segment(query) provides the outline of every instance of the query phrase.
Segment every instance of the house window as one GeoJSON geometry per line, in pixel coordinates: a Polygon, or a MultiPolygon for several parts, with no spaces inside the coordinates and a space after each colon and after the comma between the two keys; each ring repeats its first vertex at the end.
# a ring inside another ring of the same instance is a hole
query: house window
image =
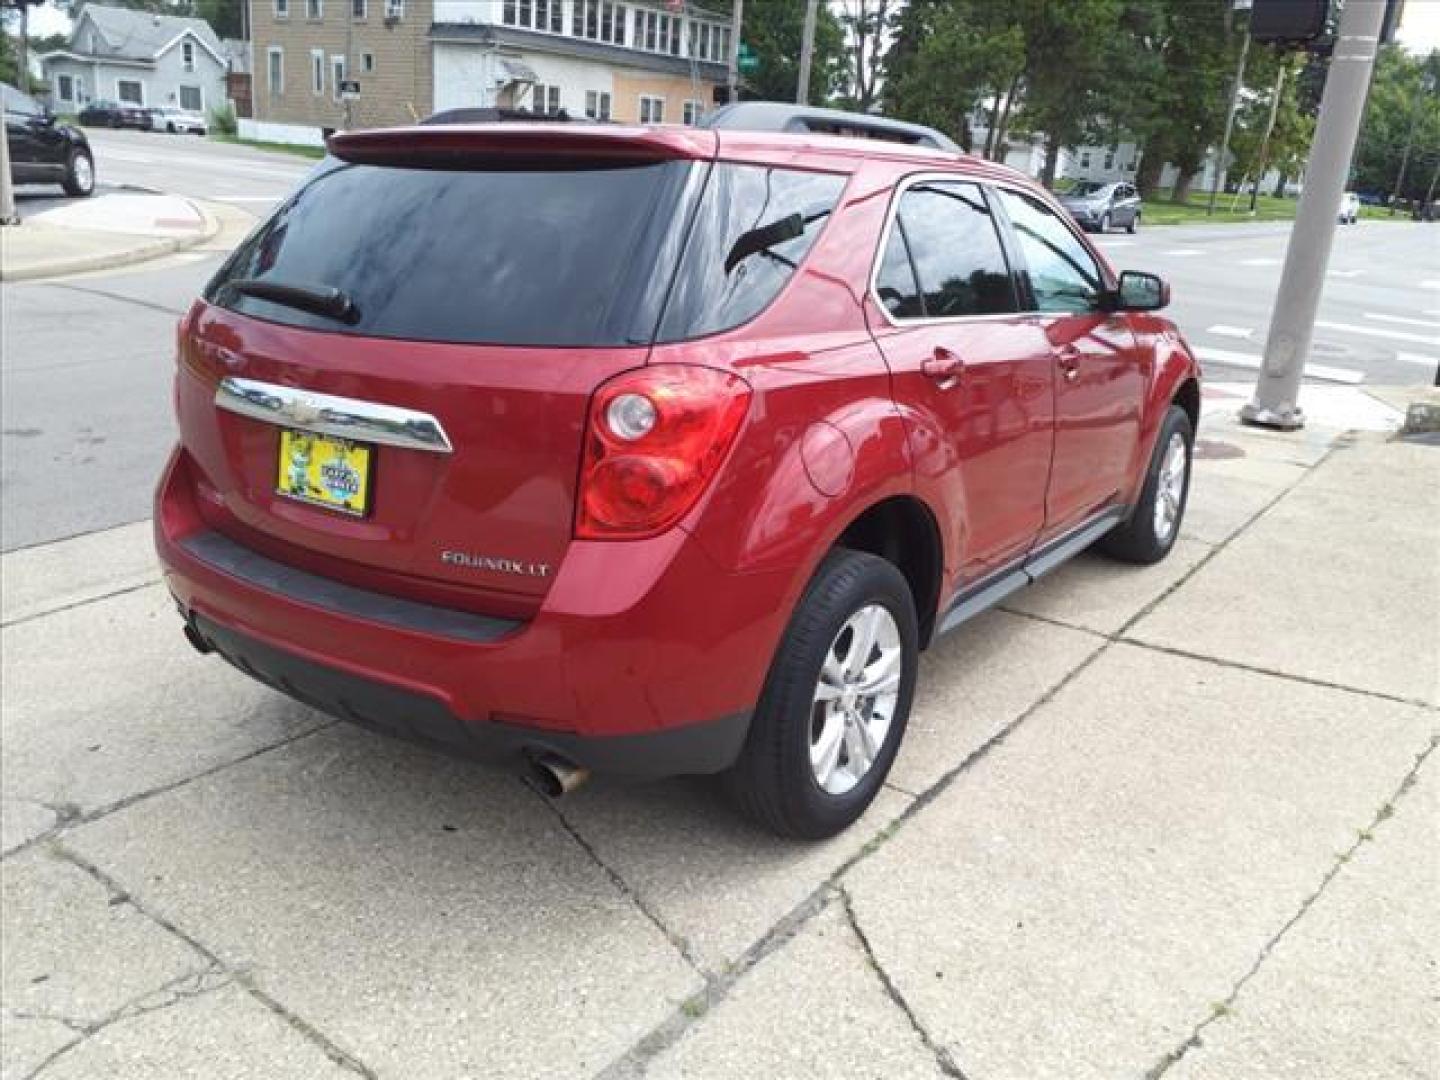
{"type": "Polygon", "coordinates": [[[503,0],[501,11],[501,21],[506,25],[556,33],[563,33],[563,0],[503,0]]]}
{"type": "Polygon", "coordinates": [[[405,7],[404,0],[386,0],[385,15],[385,19],[393,21],[397,21],[403,18],[405,7]]]}
{"type": "Polygon", "coordinates": [[[323,0],[306,0],[306,17],[310,20],[323,20],[323,0]]]}
{"type": "Polygon", "coordinates": [[[1080,156],[1080,168],[1087,170],[1091,167],[1091,156],[1089,151],[1083,151],[1080,156]]]}
{"type": "Polygon", "coordinates": [[[341,83],[346,79],[346,57],[342,55],[331,55],[332,91],[335,101],[341,100],[341,83]]]}
{"type": "Polygon", "coordinates": [[[183,70],[190,72],[195,70],[195,60],[194,43],[189,40],[182,42],[182,56],[183,70]]]}
{"type": "MultiPolygon", "coordinates": [[[[575,0],[572,18],[572,32],[575,36],[620,45],[626,42],[626,7],[608,0],[575,0]]],[[[549,1],[556,4],[556,0],[549,1]]]]}
{"type": "Polygon", "coordinates": [[[368,0],[351,0],[352,14],[352,18],[358,20],[364,20],[368,18],[368,0]]]}
{"type": "Polygon", "coordinates": [[[116,84],[116,95],[119,102],[127,104],[144,105],[143,85],[139,80],[119,79],[116,84]]]}
{"type": "Polygon", "coordinates": [[[639,99],[639,118],[641,124],[660,124],[664,122],[664,98],[646,95],[641,95],[639,99]]]}
{"type": "Polygon", "coordinates": [[[689,99],[683,102],[683,122],[687,125],[694,125],[698,120],[703,111],[703,103],[698,100],[689,99]]]}
{"type": "Polygon", "coordinates": [[[609,92],[586,91],[586,107],[585,111],[587,118],[604,121],[611,120],[612,98],[609,92]]]}
{"type": "Polygon", "coordinates": [[[325,55],[322,49],[312,49],[311,54],[312,94],[322,96],[325,91],[325,55]]]}
{"type": "Polygon", "coordinates": [[[1106,153],[1104,161],[1104,169],[1108,171],[1112,170],[1114,166],[1115,155],[1113,150],[1111,150],[1106,153]]]}
{"type": "Polygon", "coordinates": [[[274,0],[274,14],[276,19],[287,19],[289,15],[289,0],[274,0]]]}
{"type": "Polygon", "coordinates": [[[200,113],[204,111],[203,91],[200,86],[183,85],[179,86],[179,103],[181,108],[187,111],[200,113]]]}
{"type": "Polygon", "coordinates": [[[533,86],[531,112],[548,115],[558,113],[561,107],[560,100],[560,87],[538,83],[533,86]]]}
{"type": "Polygon", "coordinates": [[[271,97],[277,97],[283,95],[283,49],[279,47],[270,47],[267,52],[267,81],[271,97]]]}
{"type": "Polygon", "coordinates": [[[372,74],[375,70],[375,55],[371,52],[364,52],[361,56],[361,64],[362,72],[366,74],[372,74]]]}
{"type": "Polygon", "coordinates": [[[72,75],[60,74],[57,79],[57,92],[60,100],[68,103],[75,101],[74,88],[74,79],[72,75]]]}
{"type": "Polygon", "coordinates": [[[668,46],[668,51],[673,55],[679,55],[681,50],[681,26],[682,20],[677,17],[670,17],[670,33],[668,46]]]}

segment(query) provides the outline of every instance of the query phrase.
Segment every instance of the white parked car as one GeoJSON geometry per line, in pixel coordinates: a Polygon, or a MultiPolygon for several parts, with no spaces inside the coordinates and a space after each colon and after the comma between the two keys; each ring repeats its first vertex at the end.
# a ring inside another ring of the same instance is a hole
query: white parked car
{"type": "Polygon", "coordinates": [[[1339,210],[1339,223],[1344,224],[1353,224],[1357,222],[1360,214],[1361,201],[1355,192],[1345,192],[1342,197],[1339,210]]]}
{"type": "Polygon", "coordinates": [[[192,133],[203,135],[207,133],[206,119],[202,114],[176,108],[154,108],[150,110],[152,130],[174,133],[192,133]]]}

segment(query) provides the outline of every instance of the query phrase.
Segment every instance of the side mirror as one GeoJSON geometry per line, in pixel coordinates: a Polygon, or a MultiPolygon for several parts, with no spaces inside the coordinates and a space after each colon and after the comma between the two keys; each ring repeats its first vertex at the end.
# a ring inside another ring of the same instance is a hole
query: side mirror
{"type": "Polygon", "coordinates": [[[1166,307],[1170,301],[1170,287],[1159,276],[1151,273],[1134,271],[1123,271],[1120,276],[1116,297],[1118,309],[1130,311],[1152,311],[1166,307]]]}

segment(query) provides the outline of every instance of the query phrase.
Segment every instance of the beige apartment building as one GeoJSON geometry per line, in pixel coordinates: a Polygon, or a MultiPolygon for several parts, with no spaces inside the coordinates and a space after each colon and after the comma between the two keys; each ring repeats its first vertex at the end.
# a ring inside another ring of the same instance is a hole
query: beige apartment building
{"type": "Polygon", "coordinates": [[[254,117],[240,122],[242,135],[263,140],[319,144],[325,130],[411,123],[444,108],[501,106],[632,123],[691,123],[712,107],[725,80],[732,31],[727,19],[664,0],[249,0],[254,53],[254,117]]]}

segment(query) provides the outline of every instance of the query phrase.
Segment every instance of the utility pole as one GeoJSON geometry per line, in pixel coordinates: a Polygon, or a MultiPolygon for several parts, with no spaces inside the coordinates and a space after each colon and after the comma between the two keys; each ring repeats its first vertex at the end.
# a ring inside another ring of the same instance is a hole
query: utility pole
{"type": "Polygon", "coordinates": [[[0,140],[0,226],[19,225],[19,220],[15,211],[8,145],[8,138],[0,140]]]}
{"type": "Polygon", "coordinates": [[[728,71],[728,101],[733,104],[739,101],[739,59],[742,29],[744,0],[733,0],[732,25],[728,71]]]}
{"type": "Polygon", "coordinates": [[[1318,120],[1266,344],[1264,359],[1253,397],[1239,412],[1243,423],[1289,431],[1302,427],[1305,420],[1297,402],[1305,362],[1311,347],[1316,316],[1328,260],[1338,222],[1338,209],[1347,181],[1372,71],[1387,0],[1348,0],[1342,12],[1337,38],[1324,88],[1318,120]]]}
{"type": "Polygon", "coordinates": [[[1279,66],[1266,126],[1262,140],[1254,184],[1252,188],[1250,202],[1250,214],[1255,215],[1257,208],[1259,186],[1263,180],[1268,162],[1269,146],[1277,118],[1279,104],[1282,96],[1286,66],[1283,61],[1279,66]]]}
{"type": "Polygon", "coordinates": [[[1215,172],[1210,191],[1207,209],[1207,216],[1214,214],[1219,190],[1224,186],[1227,156],[1240,94],[1243,87],[1244,75],[1250,43],[1250,36],[1247,29],[1242,35],[1242,44],[1230,96],[1223,136],[1215,166],[1215,172]]]}
{"type": "Polygon", "coordinates": [[[800,105],[807,104],[819,0],[807,0],[807,4],[804,22],[796,99],[796,103],[800,105]]]}

